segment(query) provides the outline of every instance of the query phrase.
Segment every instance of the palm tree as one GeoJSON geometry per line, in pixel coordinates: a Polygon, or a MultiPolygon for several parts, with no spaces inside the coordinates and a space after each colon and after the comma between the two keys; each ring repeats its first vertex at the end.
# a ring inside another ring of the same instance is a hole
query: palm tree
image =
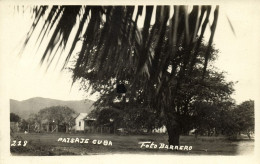
{"type": "Polygon", "coordinates": [[[102,86],[109,84],[111,87],[115,83],[129,82],[128,90],[131,94],[136,96],[136,92],[141,89],[143,95],[145,95],[153,107],[164,116],[168,133],[170,145],[179,145],[179,141],[180,129],[178,123],[178,117],[175,104],[173,98],[176,94],[183,79],[191,74],[198,61],[198,55],[204,36],[206,29],[209,27],[210,34],[207,48],[204,57],[202,80],[206,71],[218,18],[219,6],[145,6],[73,6],[38,6],[33,8],[34,22],[30,30],[24,43],[25,48],[31,37],[35,32],[37,27],[41,25],[41,29],[37,41],[46,51],[42,54],[41,63],[46,63],[49,65],[54,62],[55,57],[60,58],[61,55],[66,55],[63,68],[65,68],[73,55],[78,44],[80,48],[76,55],[76,60],[73,69],[73,81],[84,79],[88,79],[88,85],[97,90],[101,90],[102,86]],[[63,50],[67,47],[71,47],[69,53],[57,55],[58,50],[63,50]],[[138,20],[143,17],[142,24],[142,28],[138,28],[138,20]],[[43,25],[39,23],[42,17],[46,15],[46,19],[43,25]],[[47,46],[41,45],[44,39],[49,39],[47,46]],[[69,45],[69,39],[72,37],[73,42],[69,45]],[[156,21],[152,25],[153,15],[156,21]],[[73,29],[77,32],[72,33],[73,29]]]}

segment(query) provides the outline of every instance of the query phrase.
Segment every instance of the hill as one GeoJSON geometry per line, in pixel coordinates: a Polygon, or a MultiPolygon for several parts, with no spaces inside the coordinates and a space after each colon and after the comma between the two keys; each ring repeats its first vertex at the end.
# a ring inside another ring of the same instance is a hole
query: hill
{"type": "Polygon", "coordinates": [[[53,99],[47,98],[38,97],[34,97],[26,100],[20,101],[10,99],[10,112],[17,114],[21,117],[21,118],[26,119],[28,118],[30,114],[35,114],[39,112],[39,110],[48,107],[61,105],[59,106],[67,106],[72,109],[77,113],[91,113],[89,112],[95,108],[91,105],[93,105],[94,101],[86,99],[87,100],[70,101],[66,101],[53,99]]]}

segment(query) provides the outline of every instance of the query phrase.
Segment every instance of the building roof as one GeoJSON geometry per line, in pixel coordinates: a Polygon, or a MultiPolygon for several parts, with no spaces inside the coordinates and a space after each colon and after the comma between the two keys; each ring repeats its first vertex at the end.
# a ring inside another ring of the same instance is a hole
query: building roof
{"type": "Polygon", "coordinates": [[[90,120],[95,121],[97,119],[93,118],[92,118],[88,116],[87,116],[83,119],[86,120],[90,120]]]}
{"type": "Polygon", "coordinates": [[[75,117],[75,119],[86,120],[93,120],[93,121],[97,119],[93,118],[92,118],[88,116],[88,113],[80,113],[76,116],[78,117],[75,117]]]}
{"type": "Polygon", "coordinates": [[[78,119],[85,119],[83,118],[87,117],[88,113],[79,113],[77,117],[75,118],[78,119]]]}

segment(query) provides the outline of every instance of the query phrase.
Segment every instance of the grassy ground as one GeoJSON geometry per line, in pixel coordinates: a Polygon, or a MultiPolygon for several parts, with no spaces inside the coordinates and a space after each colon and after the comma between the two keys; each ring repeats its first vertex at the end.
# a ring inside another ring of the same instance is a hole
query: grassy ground
{"type": "Polygon", "coordinates": [[[178,154],[183,155],[187,154],[192,155],[235,155],[249,153],[253,153],[254,145],[254,140],[249,140],[245,139],[238,141],[231,141],[223,137],[209,137],[199,136],[197,139],[193,136],[180,136],[180,145],[192,146],[192,151],[176,151],[163,149],[159,149],[160,143],[163,143],[167,145],[168,136],[164,134],[136,135],[128,135],[122,136],[111,134],[75,134],[55,133],[51,134],[43,133],[31,133],[27,134],[21,133],[14,133],[11,138],[11,145],[15,139],[17,141],[21,140],[25,140],[29,142],[24,146],[11,146],[11,153],[14,155],[38,155],[42,156],[59,155],[77,155],[100,154],[131,153],[138,154],[142,153],[147,154],[178,154]],[[88,143],[67,143],[57,140],[60,138],[80,138],[89,139],[88,143]],[[138,143],[145,141],[149,141],[153,142],[158,145],[158,148],[152,149],[140,148],[141,144],[138,143]],[[97,144],[93,144],[93,140],[106,140],[112,142],[112,146],[106,146],[102,144],[98,145],[97,144]]]}

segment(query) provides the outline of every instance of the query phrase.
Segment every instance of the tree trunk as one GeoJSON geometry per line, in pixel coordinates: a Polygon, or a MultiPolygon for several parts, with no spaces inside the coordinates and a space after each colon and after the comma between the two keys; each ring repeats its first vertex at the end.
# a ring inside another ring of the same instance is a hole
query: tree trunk
{"type": "Polygon", "coordinates": [[[43,129],[42,123],[40,123],[39,132],[40,133],[43,129]]]}
{"type": "Polygon", "coordinates": [[[47,132],[49,132],[49,122],[47,125],[47,132]]]}
{"type": "Polygon", "coordinates": [[[116,131],[116,122],[113,123],[113,128],[114,132],[113,132],[115,135],[116,131]]]}
{"type": "Polygon", "coordinates": [[[58,124],[56,124],[56,132],[58,132],[58,124]]]}
{"type": "Polygon", "coordinates": [[[250,140],[251,138],[250,133],[248,131],[247,135],[250,140]]]}
{"type": "Polygon", "coordinates": [[[68,125],[66,125],[66,133],[68,133],[68,125]]]}
{"type": "Polygon", "coordinates": [[[151,126],[150,125],[147,129],[147,133],[150,134],[152,133],[153,127],[151,126]]]}
{"type": "Polygon", "coordinates": [[[168,118],[167,124],[166,128],[167,128],[168,135],[168,139],[169,145],[179,146],[179,140],[181,131],[180,126],[175,117],[170,117],[172,118],[168,118]]]}
{"type": "Polygon", "coordinates": [[[247,135],[249,139],[251,139],[250,132],[251,131],[247,130],[247,135]]]}
{"type": "Polygon", "coordinates": [[[169,140],[168,138],[169,145],[179,146],[180,131],[179,128],[175,127],[169,127],[168,129],[167,127],[168,134],[169,140]]]}
{"type": "Polygon", "coordinates": [[[196,128],[194,134],[195,132],[195,137],[197,140],[198,134],[198,130],[196,128]]]}

